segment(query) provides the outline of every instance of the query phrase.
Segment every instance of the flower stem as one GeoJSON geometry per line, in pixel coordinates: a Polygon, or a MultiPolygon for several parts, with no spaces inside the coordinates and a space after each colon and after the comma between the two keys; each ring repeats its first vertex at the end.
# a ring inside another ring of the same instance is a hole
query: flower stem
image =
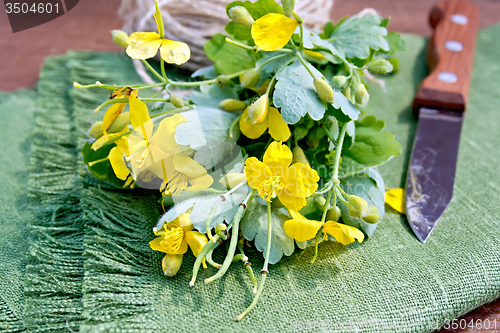
{"type": "Polygon", "coordinates": [[[249,51],[258,52],[259,50],[260,49],[256,46],[250,46],[236,41],[229,39],[231,38],[226,37],[225,40],[226,42],[234,45],[249,51]]]}
{"type": "Polygon", "coordinates": [[[275,74],[272,79],[267,88],[266,93],[269,97],[270,91],[273,85],[277,78],[277,75],[291,63],[297,59],[293,58],[292,58],[279,69],[275,74]]]}
{"type": "Polygon", "coordinates": [[[232,227],[232,234],[230,244],[227,255],[224,261],[220,270],[216,274],[209,278],[205,279],[205,283],[207,284],[216,280],[223,276],[231,264],[238,241],[239,225],[241,219],[243,215],[248,203],[252,200],[257,190],[252,190],[240,205],[234,217],[232,227]]]}
{"type": "Polygon", "coordinates": [[[214,237],[215,236],[212,236],[210,225],[213,219],[215,212],[218,207],[221,200],[222,199],[218,199],[212,208],[206,221],[206,226],[205,224],[206,229],[206,233],[211,242],[215,242],[214,237]]]}
{"type": "Polygon", "coordinates": [[[141,60],[143,64],[147,67],[150,72],[157,77],[160,81],[164,82],[168,82],[145,60],[141,60]]]}
{"type": "MultiPolygon", "coordinates": [[[[331,188],[328,192],[327,198],[325,204],[322,215],[321,223],[325,223],[327,212],[330,207],[330,202],[332,198],[332,192],[331,188]]],[[[311,259],[311,263],[314,263],[317,257],[318,253],[319,240],[321,236],[322,232],[321,229],[317,234],[315,240],[315,250],[313,258],[311,259]]]]}
{"type": "Polygon", "coordinates": [[[300,31],[300,37],[301,43],[300,48],[300,52],[303,52],[304,50],[304,37],[303,24],[301,23],[299,23],[300,31]]]}
{"type": "Polygon", "coordinates": [[[271,202],[267,202],[267,213],[268,227],[267,244],[265,254],[265,261],[263,267],[261,271],[262,274],[260,282],[258,287],[257,292],[252,302],[249,307],[242,312],[237,318],[238,322],[242,320],[256,304],[263,290],[266,278],[268,274],[268,267],[270,251],[272,236],[272,223],[271,202]]]}
{"type": "Polygon", "coordinates": [[[299,52],[296,53],[296,54],[298,58],[301,62],[303,65],[307,70],[314,80],[315,76],[316,77],[314,73],[313,73],[309,67],[309,64],[307,63],[299,52]]]}
{"type": "Polygon", "coordinates": [[[163,77],[165,82],[170,83],[171,83],[171,82],[166,74],[165,67],[165,63],[163,59],[164,58],[160,58],[160,64],[162,76],[163,77]]]}
{"type": "Polygon", "coordinates": [[[342,149],[343,143],[347,129],[347,124],[349,123],[344,123],[341,129],[340,136],[339,134],[338,144],[335,152],[335,156],[333,168],[333,176],[332,178],[335,184],[338,182],[338,177],[340,162],[341,153],[342,149]]]}
{"type": "MultiPolygon", "coordinates": [[[[248,273],[249,273],[253,286],[253,291],[252,289],[253,294],[256,294],[258,286],[258,283],[253,272],[253,270],[251,267],[251,263],[247,262],[244,262],[244,266],[248,273]]],[[[242,244],[243,238],[242,241],[238,242],[238,248],[241,254],[242,254],[245,256],[246,256],[242,244]]]]}
{"type": "Polygon", "coordinates": [[[208,263],[212,266],[218,269],[219,269],[223,266],[222,265],[217,263],[213,261],[212,256],[213,252],[217,246],[219,244],[215,243],[217,244],[207,253],[205,257],[208,263]]]}
{"type": "MultiPolygon", "coordinates": [[[[193,275],[191,280],[189,283],[190,286],[194,286],[194,284],[196,280],[197,274],[202,263],[204,257],[211,251],[216,247],[217,243],[212,242],[208,242],[203,248],[200,252],[196,258],[196,260],[193,266],[193,275]]],[[[215,240],[218,241],[220,237],[216,236],[215,235],[215,240]]]]}
{"type": "Polygon", "coordinates": [[[239,124],[240,119],[242,115],[243,114],[239,114],[231,124],[229,128],[229,137],[232,139],[234,136],[234,130],[237,125],[238,124],[239,124]]]}

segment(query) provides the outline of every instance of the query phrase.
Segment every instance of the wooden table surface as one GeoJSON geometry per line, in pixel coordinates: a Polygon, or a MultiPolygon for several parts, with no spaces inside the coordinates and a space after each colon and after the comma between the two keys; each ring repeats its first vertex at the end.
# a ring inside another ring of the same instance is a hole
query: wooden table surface
{"type": "MultiPolygon", "coordinates": [[[[81,0],[75,8],[61,17],[40,26],[13,34],[4,7],[0,4],[0,91],[10,91],[26,87],[33,87],[37,80],[44,56],[64,53],[69,50],[119,51],[120,49],[111,42],[109,32],[114,29],[120,28],[123,23],[117,15],[120,0],[81,0]]],[[[429,36],[431,32],[428,22],[428,14],[430,9],[436,1],[430,0],[352,0],[342,1],[336,0],[332,12],[332,16],[335,21],[345,15],[352,15],[367,7],[374,8],[384,16],[391,16],[390,29],[395,31],[429,36]]],[[[500,0],[474,0],[480,12],[480,27],[483,28],[500,22],[500,0]]],[[[488,319],[500,323],[500,298],[494,302],[475,310],[461,318],[468,322],[488,319]]],[[[458,333],[495,332],[469,328],[464,329],[441,329],[439,333],[451,332],[458,333]]]]}

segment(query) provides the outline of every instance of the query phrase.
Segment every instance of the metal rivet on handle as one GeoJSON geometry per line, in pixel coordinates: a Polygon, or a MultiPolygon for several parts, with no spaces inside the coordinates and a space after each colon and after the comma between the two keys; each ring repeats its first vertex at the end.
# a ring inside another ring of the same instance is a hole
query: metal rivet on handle
{"type": "Polygon", "coordinates": [[[445,43],[445,48],[451,51],[455,52],[459,52],[463,50],[463,44],[457,41],[448,41],[446,42],[445,43]]]}
{"type": "Polygon", "coordinates": [[[444,82],[449,83],[455,83],[457,80],[457,75],[453,73],[449,72],[440,72],[438,75],[438,79],[444,82]]]}
{"type": "Polygon", "coordinates": [[[468,22],[468,18],[465,16],[460,14],[456,14],[451,16],[451,21],[457,24],[464,25],[466,25],[468,22]]]}

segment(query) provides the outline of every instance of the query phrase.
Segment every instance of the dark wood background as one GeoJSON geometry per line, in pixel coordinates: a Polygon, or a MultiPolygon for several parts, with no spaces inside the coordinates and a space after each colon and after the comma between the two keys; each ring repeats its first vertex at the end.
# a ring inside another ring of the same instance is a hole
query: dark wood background
{"type": "MultiPolygon", "coordinates": [[[[80,0],[79,4],[72,10],[65,15],[43,25],[13,34],[10,27],[3,5],[0,4],[0,90],[9,91],[25,87],[33,87],[37,80],[44,56],[64,53],[68,50],[120,51],[111,41],[109,31],[122,27],[122,22],[117,14],[120,0],[80,0]]],[[[390,29],[395,31],[429,36],[431,32],[428,22],[428,13],[436,1],[432,0],[336,0],[332,12],[332,18],[336,20],[346,15],[352,15],[367,7],[373,8],[380,12],[384,17],[391,16],[390,29]]],[[[481,307],[462,317],[468,324],[471,320],[486,319],[497,322],[497,331],[487,331],[472,328],[452,330],[441,330],[440,333],[457,333],[500,332],[500,298],[496,301],[481,307]]],[[[480,29],[500,22],[500,0],[474,0],[480,12],[480,29]]]]}

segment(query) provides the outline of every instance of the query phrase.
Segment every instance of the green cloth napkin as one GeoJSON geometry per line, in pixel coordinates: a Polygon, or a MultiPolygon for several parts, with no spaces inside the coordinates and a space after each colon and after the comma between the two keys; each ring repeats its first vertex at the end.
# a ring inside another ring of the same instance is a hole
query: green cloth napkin
{"type": "MultiPolygon", "coordinates": [[[[462,133],[454,199],[425,246],[415,238],[404,217],[388,210],[375,235],[361,244],[346,247],[330,242],[320,243],[318,260],[310,265],[313,248],[297,252],[271,267],[264,292],[258,304],[242,322],[234,322],[235,317],[252,301],[251,282],[241,264],[233,265],[223,278],[206,286],[202,280],[215,272],[213,268],[201,271],[196,286],[188,287],[194,258],[188,254],[176,278],[164,277],[161,270],[161,254],[150,250],[148,242],[155,237],[152,232],[160,213],[154,201],[159,194],[142,190],[129,191],[114,189],[88,176],[78,151],[92,121],[102,116],[91,111],[107,97],[105,91],[72,89],[71,82],[139,83],[130,60],[123,54],[75,53],[47,59],[38,87],[37,129],[33,135],[33,92],[0,95],[0,112],[7,129],[0,132],[2,167],[0,173],[1,237],[0,292],[0,329],[40,331],[79,330],[83,332],[118,331],[269,331],[303,329],[351,332],[431,332],[446,322],[500,296],[499,190],[498,133],[500,95],[496,87],[500,69],[496,63],[500,56],[500,51],[495,42],[500,30],[500,25],[481,31],[478,41],[470,99],[462,133]],[[26,187],[27,152],[30,141],[32,174],[26,187]],[[28,188],[29,206],[24,197],[28,188]]],[[[410,107],[416,87],[426,74],[424,56],[425,38],[407,35],[408,50],[400,55],[400,71],[386,79],[387,94],[379,87],[370,88],[372,113],[387,122],[387,130],[395,134],[404,149],[404,154],[379,168],[388,187],[402,187],[416,126],[410,107]]],[[[247,254],[257,269],[263,262],[261,253],[250,250],[247,254]]],[[[216,252],[213,259],[220,262],[223,254],[216,252]]]]}

